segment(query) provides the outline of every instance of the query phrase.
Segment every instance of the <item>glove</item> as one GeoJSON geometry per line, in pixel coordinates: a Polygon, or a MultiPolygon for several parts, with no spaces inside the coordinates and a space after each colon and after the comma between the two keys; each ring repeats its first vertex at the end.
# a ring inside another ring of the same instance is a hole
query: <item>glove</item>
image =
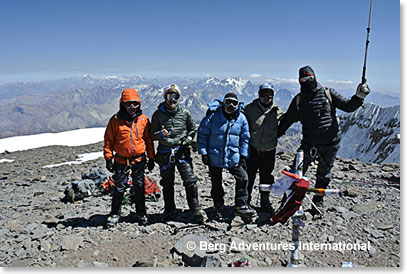
{"type": "Polygon", "coordinates": [[[155,165],[154,159],[149,159],[147,165],[149,171],[152,171],[155,165]]]}
{"type": "Polygon", "coordinates": [[[192,137],[188,136],[187,138],[183,139],[182,144],[183,145],[185,146],[191,143],[192,141],[192,137]]]}
{"type": "Polygon", "coordinates": [[[245,170],[247,170],[247,166],[246,159],[245,157],[241,155],[240,157],[239,166],[240,166],[245,170]]]}
{"type": "Polygon", "coordinates": [[[370,89],[366,83],[360,83],[357,88],[356,92],[356,96],[362,99],[363,99],[370,93],[370,89]]]}
{"type": "Polygon", "coordinates": [[[202,155],[202,161],[205,165],[209,165],[209,160],[208,155],[202,155]]]}
{"type": "Polygon", "coordinates": [[[113,165],[113,159],[110,159],[106,160],[106,168],[109,172],[113,173],[114,170],[113,165]]]}

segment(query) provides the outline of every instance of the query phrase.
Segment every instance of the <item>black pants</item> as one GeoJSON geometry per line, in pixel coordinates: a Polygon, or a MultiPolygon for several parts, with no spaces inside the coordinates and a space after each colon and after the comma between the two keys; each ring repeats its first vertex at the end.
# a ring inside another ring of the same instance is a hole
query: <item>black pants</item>
{"type": "Polygon", "coordinates": [[[256,175],[259,170],[260,184],[267,184],[272,185],[274,182],[274,176],[272,175],[275,165],[275,161],[276,149],[269,151],[261,152],[257,151],[254,147],[250,146],[250,153],[249,157],[247,161],[248,183],[248,202],[252,201],[251,200],[251,195],[253,188],[256,175]]]}
{"type": "Polygon", "coordinates": [[[160,182],[163,188],[170,187],[174,187],[175,177],[175,167],[177,167],[178,172],[179,172],[185,187],[189,187],[197,183],[198,179],[195,175],[193,171],[192,160],[189,149],[184,148],[177,154],[174,162],[170,163],[170,153],[161,154],[157,154],[155,159],[160,167],[160,174],[162,178],[160,182]]]}
{"type": "MultiPolygon", "coordinates": [[[[235,167],[227,169],[234,177],[236,181],[235,192],[235,206],[242,206],[247,205],[247,200],[248,196],[247,189],[248,179],[247,172],[240,166],[235,167]]],[[[223,168],[214,166],[209,166],[209,171],[211,178],[212,186],[211,191],[211,195],[213,199],[215,207],[220,207],[218,206],[224,205],[224,190],[222,184],[222,172],[223,168]]]]}
{"type": "Polygon", "coordinates": [[[200,208],[198,198],[197,182],[198,180],[193,171],[192,159],[191,157],[189,148],[181,148],[171,160],[170,162],[170,153],[158,153],[155,158],[155,160],[160,167],[160,172],[161,178],[160,183],[163,188],[163,192],[165,207],[165,212],[171,212],[176,209],[174,196],[175,194],[174,190],[175,176],[175,167],[177,168],[183,182],[186,192],[188,204],[191,210],[199,210],[200,208]]]}
{"type": "Polygon", "coordinates": [[[332,178],[331,170],[334,165],[335,158],[338,151],[340,147],[339,143],[328,145],[315,145],[315,146],[305,143],[301,143],[300,149],[304,150],[303,174],[305,174],[310,164],[317,159],[318,160],[318,164],[316,177],[316,181],[315,188],[327,188],[328,185],[332,178]],[[311,155],[310,151],[314,146],[317,151],[316,155],[311,155]]]}
{"type": "MultiPolygon", "coordinates": [[[[144,194],[145,190],[145,174],[146,160],[144,159],[140,162],[135,162],[132,166],[131,176],[132,178],[132,186],[134,194],[134,198],[136,206],[136,212],[146,214],[145,203],[145,198],[144,194]]],[[[128,175],[123,171],[127,165],[115,162],[114,165],[114,173],[113,178],[115,185],[113,189],[113,196],[116,197],[121,197],[121,199],[119,198],[120,202],[116,202],[120,204],[125,191],[128,186],[128,175]]],[[[113,203],[117,201],[112,201],[113,203]]]]}

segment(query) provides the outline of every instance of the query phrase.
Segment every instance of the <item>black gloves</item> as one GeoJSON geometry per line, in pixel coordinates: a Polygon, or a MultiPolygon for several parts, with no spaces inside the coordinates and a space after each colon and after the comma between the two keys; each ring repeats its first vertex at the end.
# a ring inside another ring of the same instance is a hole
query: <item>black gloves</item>
{"type": "Polygon", "coordinates": [[[114,170],[113,165],[113,159],[110,159],[106,160],[106,168],[109,172],[113,173],[114,170]]]}
{"type": "Polygon", "coordinates": [[[147,165],[148,170],[151,171],[152,171],[155,165],[154,159],[149,159],[147,165]]]}
{"type": "Polygon", "coordinates": [[[240,156],[239,167],[240,165],[243,169],[247,171],[247,167],[246,158],[241,155],[240,156]]]}
{"type": "Polygon", "coordinates": [[[205,165],[209,165],[209,160],[208,155],[202,155],[202,161],[205,165]]]}

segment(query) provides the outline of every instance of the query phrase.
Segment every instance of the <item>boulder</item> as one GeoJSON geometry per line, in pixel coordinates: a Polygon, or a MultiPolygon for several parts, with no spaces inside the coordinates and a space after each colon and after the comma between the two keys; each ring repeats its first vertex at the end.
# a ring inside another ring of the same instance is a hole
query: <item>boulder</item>
{"type": "Polygon", "coordinates": [[[178,254],[182,256],[184,262],[185,262],[190,266],[201,266],[202,261],[206,254],[206,250],[201,248],[201,242],[209,243],[209,239],[206,237],[194,234],[188,234],[179,239],[174,246],[174,251],[178,253],[178,254]]]}

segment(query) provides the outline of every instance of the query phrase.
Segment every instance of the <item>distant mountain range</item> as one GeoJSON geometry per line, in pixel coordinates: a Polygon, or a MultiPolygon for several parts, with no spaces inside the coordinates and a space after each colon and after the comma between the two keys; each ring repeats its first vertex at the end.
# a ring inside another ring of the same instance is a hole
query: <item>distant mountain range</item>
{"type": "Polygon", "coordinates": [[[341,117],[341,127],[343,132],[340,150],[337,155],[343,158],[358,159],[365,162],[388,163],[400,163],[400,105],[396,106],[384,108],[372,103],[369,103],[360,108],[353,113],[343,114],[341,117]]]}
{"type": "MultiPolygon", "coordinates": [[[[126,88],[134,88],[138,90],[142,101],[142,110],[149,118],[163,99],[163,88],[173,82],[179,85],[182,90],[181,103],[190,109],[197,123],[202,119],[207,109],[207,103],[230,92],[235,92],[242,101],[248,103],[257,98],[259,83],[238,77],[221,79],[210,76],[197,79],[176,77],[176,78],[143,77],[139,76],[131,77],[124,77],[114,76],[99,78],[88,75],[78,78],[72,78],[31,83],[16,83],[0,85],[0,107],[2,111],[0,115],[0,138],[48,132],[59,132],[73,129],[95,127],[104,127],[112,115],[117,112],[121,91],[126,88]]],[[[298,84],[282,81],[278,79],[271,79],[276,91],[275,100],[285,111],[298,90],[298,84]]],[[[372,102],[383,107],[400,105],[400,98],[373,92],[367,98],[366,102],[372,102]]],[[[291,150],[298,145],[299,128],[298,124],[291,129],[289,136],[282,139],[289,141],[279,142],[283,150],[291,150]]],[[[345,115],[343,126],[349,130],[356,120],[345,115]]],[[[373,157],[366,157],[366,161],[382,161],[384,156],[374,159],[373,157]]],[[[338,91],[349,98],[355,91],[338,91]]],[[[354,154],[349,154],[349,157],[357,157],[363,160],[364,158],[354,154]]],[[[379,121],[382,117],[382,111],[375,118],[379,121]]]]}

